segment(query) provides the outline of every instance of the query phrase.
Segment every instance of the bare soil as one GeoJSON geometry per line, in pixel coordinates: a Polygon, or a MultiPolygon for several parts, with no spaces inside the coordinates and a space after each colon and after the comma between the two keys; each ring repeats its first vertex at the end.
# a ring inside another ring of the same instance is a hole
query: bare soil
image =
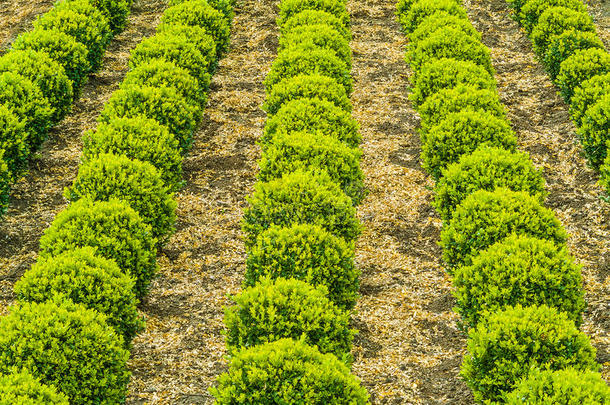
{"type": "Polygon", "coordinates": [[[0,54],[9,47],[11,42],[22,32],[31,29],[31,23],[39,16],[47,12],[53,6],[54,0],[34,0],[25,2],[22,0],[5,0],[0,2],[0,54]]]}

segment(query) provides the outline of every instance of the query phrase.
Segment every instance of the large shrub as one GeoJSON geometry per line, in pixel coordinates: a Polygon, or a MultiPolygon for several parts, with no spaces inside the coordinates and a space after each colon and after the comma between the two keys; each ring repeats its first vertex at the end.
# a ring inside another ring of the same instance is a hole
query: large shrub
{"type": "Polygon", "coordinates": [[[28,134],[25,128],[25,122],[21,120],[18,116],[4,105],[0,105],[0,148],[3,152],[1,159],[5,165],[6,173],[0,173],[0,177],[6,176],[6,184],[16,181],[23,170],[26,164],[30,149],[28,145],[28,134]]]}
{"type": "Polygon", "coordinates": [[[348,27],[350,23],[350,17],[345,5],[345,1],[341,0],[283,0],[279,6],[279,16],[277,20],[277,24],[281,29],[287,21],[292,17],[306,10],[312,10],[328,12],[340,20],[344,27],[348,27]]]}
{"type": "Polygon", "coordinates": [[[360,273],[354,264],[354,248],[353,244],[331,234],[320,226],[305,223],[284,227],[272,226],[258,236],[254,243],[249,249],[246,265],[244,285],[253,286],[261,279],[266,277],[275,278],[282,277],[299,279],[315,286],[324,286],[328,289],[329,299],[341,308],[350,309],[356,304],[360,273]]]}
{"type": "Polygon", "coordinates": [[[568,9],[584,13],[588,12],[587,11],[586,7],[581,0],[528,0],[521,9],[518,18],[520,22],[529,34],[538,23],[540,16],[548,9],[554,7],[564,7],[568,9]]]}
{"type": "Polygon", "coordinates": [[[90,247],[85,247],[66,251],[56,256],[40,259],[16,284],[14,288],[19,302],[44,302],[51,299],[56,295],[60,294],[76,303],[82,304],[88,308],[96,310],[107,317],[108,324],[114,327],[118,334],[122,335],[127,345],[138,332],[143,329],[144,323],[137,310],[138,301],[134,290],[135,284],[134,280],[122,272],[115,262],[96,255],[94,249],[90,247]]]}
{"type": "Polygon", "coordinates": [[[440,12],[428,16],[424,18],[418,28],[409,35],[409,41],[414,44],[417,44],[430,36],[438,30],[449,27],[462,32],[464,34],[480,41],[481,39],[481,34],[474,28],[469,20],[465,18],[440,12]]]}
{"type": "Polygon", "coordinates": [[[286,35],[295,28],[306,25],[324,24],[330,26],[339,32],[347,41],[351,41],[352,37],[351,31],[348,26],[343,23],[343,21],[327,11],[311,9],[303,9],[305,10],[293,14],[286,20],[280,28],[281,35],[286,35]]]}
{"type": "Polygon", "coordinates": [[[524,308],[519,305],[515,307],[509,307],[499,312],[491,314],[469,333],[468,352],[463,361],[461,374],[472,391],[477,402],[501,400],[505,392],[511,391],[521,378],[527,378],[529,372],[534,368],[558,370],[568,367],[574,367],[580,370],[597,370],[598,366],[595,359],[595,351],[586,335],[578,330],[574,323],[565,314],[546,306],[533,306],[524,308]]]}
{"type": "Polygon", "coordinates": [[[143,296],[157,269],[155,243],[150,226],[144,223],[138,214],[125,202],[116,200],[92,202],[86,199],[82,199],[72,204],[57,216],[51,225],[42,236],[40,242],[40,256],[44,258],[56,255],[80,247],[92,246],[98,255],[114,260],[125,273],[133,277],[136,281],[136,293],[138,297],[143,296]]]}
{"type": "Polygon", "coordinates": [[[468,19],[466,11],[458,1],[454,0],[419,0],[411,6],[407,12],[400,15],[398,15],[398,20],[407,33],[412,33],[421,25],[425,18],[438,13],[438,14],[453,15],[466,20],[468,19]]]}
{"type": "Polygon", "coordinates": [[[544,56],[544,63],[553,81],[556,79],[560,71],[561,64],[578,50],[584,50],[594,48],[604,49],[603,43],[595,32],[586,32],[574,30],[570,30],[553,37],[544,56]]]}
{"type": "Polygon", "coordinates": [[[456,207],[468,196],[474,192],[480,190],[492,191],[500,187],[506,188],[515,191],[525,191],[541,202],[546,195],[544,178],[539,170],[535,168],[528,154],[521,152],[514,152],[501,148],[484,146],[479,148],[472,153],[463,155],[458,162],[449,165],[442,173],[435,187],[435,207],[444,221],[450,221],[456,207]]]}
{"type": "Polygon", "coordinates": [[[281,178],[264,183],[260,182],[255,185],[255,191],[248,201],[250,206],[244,211],[243,229],[246,235],[246,243],[249,248],[255,243],[258,236],[273,225],[284,226],[290,226],[296,224],[311,224],[318,225],[334,235],[351,242],[359,235],[361,229],[352,200],[342,192],[339,186],[325,172],[315,173],[298,171],[293,173],[287,173],[281,178]]]}
{"type": "Polygon", "coordinates": [[[467,197],[456,209],[452,221],[441,231],[441,245],[444,250],[443,257],[450,272],[460,265],[468,265],[472,263],[472,259],[483,250],[512,234],[531,236],[549,240],[559,245],[565,243],[567,236],[566,232],[552,210],[543,207],[536,198],[531,196],[525,192],[517,192],[499,188],[494,191],[480,190],[467,197]]]}
{"type": "Polygon", "coordinates": [[[582,125],[582,120],[589,108],[602,98],[606,94],[610,93],[610,73],[595,76],[590,79],[583,82],[580,86],[575,89],[574,94],[571,99],[570,110],[571,117],[578,128],[582,125]]]}
{"type": "Polygon", "coordinates": [[[604,49],[593,48],[591,49],[577,51],[571,56],[561,63],[559,74],[556,79],[557,84],[566,103],[570,103],[572,97],[576,88],[580,87],[583,82],[595,76],[610,73],[610,54],[604,49]]]}
{"type": "Polygon", "coordinates": [[[603,163],[607,156],[607,143],[610,138],[610,94],[606,94],[588,109],[582,118],[582,126],[577,130],[586,156],[589,162],[594,168],[598,168],[603,163]]]}
{"type": "Polygon", "coordinates": [[[327,49],[332,51],[351,69],[352,52],[349,43],[341,33],[332,27],[325,24],[317,24],[313,25],[306,25],[295,27],[279,39],[279,51],[294,50],[308,51],[320,49],[327,49]]]}
{"type": "Polygon", "coordinates": [[[0,375],[0,405],[35,405],[39,404],[52,405],[69,405],[67,397],[58,391],[54,386],[42,384],[28,372],[15,370],[11,373],[0,375]]]}
{"type": "Polygon", "coordinates": [[[580,12],[563,7],[553,7],[548,9],[540,16],[539,21],[531,33],[531,38],[533,42],[534,51],[542,58],[546,53],[549,45],[555,37],[567,31],[572,30],[591,32],[595,32],[595,26],[590,16],[585,12],[580,12]]]}
{"type": "Polygon", "coordinates": [[[127,367],[129,353],[123,346],[123,339],[106,322],[107,316],[58,296],[57,299],[40,303],[24,303],[12,307],[9,314],[0,318],[0,373],[10,372],[12,368],[24,368],[44,384],[53,385],[61,392],[67,396],[70,404],[117,404],[125,401],[130,374],[127,367]]]}
{"type": "Polygon", "coordinates": [[[349,368],[332,354],[322,354],[317,349],[302,342],[289,339],[282,339],[277,341],[244,349],[233,356],[228,371],[218,378],[218,386],[211,389],[211,393],[216,399],[217,404],[228,404],[244,403],[277,405],[284,404],[330,404],[341,403],[357,405],[368,403],[368,395],[355,376],[351,374],[349,368]]]}

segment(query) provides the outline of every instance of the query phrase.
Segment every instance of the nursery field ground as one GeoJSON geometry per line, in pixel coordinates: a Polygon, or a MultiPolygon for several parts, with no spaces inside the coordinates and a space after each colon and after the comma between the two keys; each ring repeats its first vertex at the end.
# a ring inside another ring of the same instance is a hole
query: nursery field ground
{"type": "Polygon", "coordinates": [[[10,43],[18,34],[31,28],[31,24],[38,16],[47,12],[52,6],[55,0],[2,0],[0,3],[0,50],[3,51],[10,45],[10,43]]]}

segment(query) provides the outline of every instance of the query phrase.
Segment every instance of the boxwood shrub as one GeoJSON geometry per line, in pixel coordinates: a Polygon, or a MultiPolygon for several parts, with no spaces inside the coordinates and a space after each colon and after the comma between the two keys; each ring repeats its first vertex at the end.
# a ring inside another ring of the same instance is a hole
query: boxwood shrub
{"type": "Polygon", "coordinates": [[[127,345],[138,332],[143,329],[144,323],[137,310],[138,301],[134,292],[135,283],[133,279],[122,272],[115,262],[96,255],[94,249],[90,247],[85,247],[66,251],[56,256],[40,259],[15,285],[14,289],[19,302],[34,302],[41,303],[51,299],[57,295],[62,295],[66,298],[102,313],[107,317],[107,321],[123,338],[127,345]]]}
{"type": "Polygon", "coordinates": [[[6,211],[8,207],[10,188],[11,183],[10,180],[11,174],[3,158],[4,150],[0,148],[0,219],[6,211]]]}
{"type": "Polygon", "coordinates": [[[21,120],[18,116],[4,105],[0,105],[0,148],[3,152],[0,158],[3,162],[6,172],[0,170],[0,181],[5,180],[7,185],[17,180],[26,165],[30,150],[28,143],[28,134],[25,128],[25,122],[21,120]]]}
{"type": "Polygon", "coordinates": [[[68,398],[70,404],[121,403],[125,401],[130,373],[127,367],[129,353],[123,346],[123,340],[106,321],[106,316],[61,297],[41,303],[24,303],[12,307],[9,314],[0,318],[0,373],[6,373],[15,368],[26,370],[46,385],[53,385],[68,398]]]}
{"type": "MultiPolygon", "coordinates": [[[[234,17],[234,13],[233,9],[236,2],[236,0],[207,0],[210,5],[223,13],[227,21],[231,21],[234,17]]],[[[191,0],[169,0],[169,6],[174,6],[191,0]]]]}
{"type": "Polygon", "coordinates": [[[481,34],[474,28],[469,20],[465,18],[440,12],[428,16],[424,18],[418,28],[409,35],[409,41],[414,44],[417,44],[430,36],[438,30],[447,27],[460,31],[464,34],[477,40],[481,41],[481,34]]]}
{"type": "Polygon", "coordinates": [[[606,94],[586,110],[586,114],[582,117],[582,126],[577,130],[586,156],[589,162],[594,168],[598,168],[603,163],[607,156],[607,143],[609,139],[610,127],[610,94],[606,94]]]}
{"type": "Polygon", "coordinates": [[[518,18],[520,22],[529,34],[538,23],[540,17],[547,9],[554,7],[565,7],[565,8],[583,13],[587,12],[586,7],[581,0],[527,0],[521,9],[518,18]]]}
{"type": "Polygon", "coordinates": [[[458,266],[471,264],[473,258],[483,250],[512,234],[531,236],[549,240],[561,246],[567,240],[567,234],[552,210],[543,207],[536,198],[522,191],[517,192],[502,188],[498,188],[494,191],[480,190],[471,194],[457,207],[450,223],[441,230],[441,245],[444,250],[443,257],[448,267],[448,271],[452,272],[458,266]]]}
{"type": "Polygon", "coordinates": [[[541,58],[546,54],[549,45],[554,37],[570,30],[590,32],[595,32],[595,26],[590,16],[586,13],[577,11],[563,7],[553,7],[548,9],[540,16],[539,21],[531,33],[531,38],[534,50],[541,58]]]}
{"type": "Polygon", "coordinates": [[[591,49],[577,51],[571,56],[561,63],[559,74],[556,79],[557,84],[560,89],[561,94],[565,101],[569,104],[576,88],[580,87],[583,82],[595,76],[610,73],[610,54],[604,49],[593,48],[591,49]]]}
{"type": "Polygon", "coordinates": [[[293,14],[284,22],[280,29],[281,36],[286,35],[291,31],[297,27],[308,25],[324,24],[330,26],[339,32],[349,42],[352,38],[352,33],[348,26],[343,23],[344,22],[334,15],[326,11],[313,9],[303,9],[305,10],[293,14]]]}
{"type": "Polygon", "coordinates": [[[132,0],[89,0],[93,5],[99,9],[108,21],[110,27],[114,34],[117,34],[125,28],[129,14],[132,0]]]}
{"type": "Polygon", "coordinates": [[[279,16],[277,20],[277,24],[281,29],[287,21],[293,16],[307,10],[325,11],[331,14],[341,21],[342,25],[349,28],[350,21],[350,17],[345,5],[345,1],[341,0],[283,0],[279,5],[279,16]]]}
{"type": "Polygon", "coordinates": [[[408,33],[412,33],[419,27],[426,17],[436,14],[452,15],[467,20],[468,18],[466,11],[458,1],[454,0],[419,0],[412,5],[407,12],[398,16],[398,20],[402,26],[403,30],[408,33]]]}
{"type": "Polygon", "coordinates": [[[316,288],[301,280],[279,278],[275,280],[264,279],[253,287],[247,288],[233,298],[236,305],[225,309],[226,340],[229,351],[233,352],[240,349],[275,341],[284,338],[300,340],[312,346],[316,346],[321,353],[331,353],[349,363],[351,346],[355,330],[349,328],[349,312],[340,309],[327,298],[327,289],[322,286],[316,288]]]}
{"type": "Polygon", "coordinates": [[[519,305],[489,315],[477,328],[470,331],[468,342],[468,352],[463,361],[461,375],[474,394],[475,401],[480,402],[488,401],[492,402],[501,400],[504,394],[511,391],[522,378],[527,378],[530,371],[535,368],[559,370],[569,367],[574,367],[579,370],[597,370],[599,366],[595,359],[595,351],[586,335],[578,330],[574,323],[565,314],[546,306],[532,306],[524,308],[519,305]]]}
{"type": "Polygon", "coordinates": [[[327,49],[332,51],[351,69],[352,52],[348,42],[337,30],[330,26],[325,24],[315,24],[313,25],[304,25],[295,27],[279,39],[279,53],[288,50],[299,50],[304,51],[322,49],[327,49]]]}
{"type": "Polygon", "coordinates": [[[595,32],[586,32],[574,30],[570,30],[553,37],[544,56],[544,63],[551,78],[554,82],[559,73],[562,62],[572,56],[576,51],[589,49],[593,48],[604,49],[603,43],[595,32]]]}
{"type": "Polygon", "coordinates": [[[606,94],[610,93],[610,73],[595,76],[583,82],[580,86],[575,89],[574,94],[571,99],[570,110],[571,117],[578,128],[582,125],[582,120],[589,108],[602,98],[606,94]]]}
{"type": "MultiPolygon", "coordinates": [[[[216,70],[218,66],[218,51],[214,39],[208,31],[202,27],[177,24],[161,24],[157,26],[157,35],[164,35],[180,37],[187,41],[192,45],[205,57],[210,60],[207,70],[209,75],[201,74],[199,78],[202,86],[206,85],[206,79],[210,80],[212,75],[216,70]]],[[[187,68],[186,65],[180,67],[187,68]]],[[[197,69],[201,69],[199,66],[197,69]]]]}
{"type": "Polygon", "coordinates": [[[274,342],[243,349],[232,357],[228,370],[217,379],[218,385],[210,390],[217,404],[253,403],[260,404],[298,404],[302,403],[319,404],[343,402],[355,405],[368,404],[368,395],[356,377],[350,373],[348,366],[331,354],[324,354],[303,342],[290,339],[282,339],[274,342]]]}
{"type": "Polygon", "coordinates": [[[14,372],[0,375],[0,405],[34,405],[38,404],[57,405],[69,405],[67,397],[58,391],[54,386],[43,384],[26,371],[22,371],[14,370],[14,372]]]}
{"type": "Polygon", "coordinates": [[[246,265],[244,284],[248,286],[254,286],[261,279],[266,277],[275,278],[282,277],[299,279],[315,286],[325,286],[328,290],[329,297],[333,303],[344,309],[351,309],[356,304],[360,273],[354,264],[354,248],[353,244],[333,235],[318,225],[306,224],[296,224],[286,227],[272,226],[260,234],[253,245],[249,249],[246,265]]]}
{"type": "Polygon", "coordinates": [[[80,247],[90,246],[96,249],[97,254],[106,258],[114,260],[125,273],[133,277],[136,282],[136,293],[139,298],[144,295],[150,282],[157,270],[155,240],[152,236],[151,227],[144,223],[138,214],[125,202],[117,200],[92,202],[86,199],[81,199],[71,205],[57,216],[51,225],[44,233],[40,241],[40,257],[44,258],[56,255],[80,247]]]}

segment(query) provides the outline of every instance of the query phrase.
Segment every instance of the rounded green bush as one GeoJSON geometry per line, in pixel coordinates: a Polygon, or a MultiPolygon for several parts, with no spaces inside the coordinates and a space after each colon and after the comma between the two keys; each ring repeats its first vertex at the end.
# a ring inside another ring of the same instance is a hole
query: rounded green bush
{"type": "Polygon", "coordinates": [[[520,12],[522,8],[528,1],[529,0],[507,0],[508,5],[514,10],[514,12],[513,19],[514,17],[517,21],[518,19],[518,15],[520,12]]]}
{"type": "Polygon", "coordinates": [[[282,178],[263,183],[256,183],[253,195],[248,199],[249,207],[245,210],[242,229],[246,235],[246,244],[249,248],[255,243],[258,236],[273,225],[284,226],[309,223],[320,226],[332,234],[349,242],[355,240],[360,233],[361,227],[352,201],[325,172],[315,173],[298,171],[285,174],[282,178]]]}
{"type": "Polygon", "coordinates": [[[329,101],[316,98],[305,98],[286,102],[273,117],[267,120],[264,132],[259,142],[265,147],[272,143],[275,136],[279,134],[297,132],[320,133],[334,137],[352,147],[357,147],[361,141],[358,124],[349,112],[338,107],[329,101]]]}
{"type": "Polygon", "coordinates": [[[325,24],[317,24],[313,25],[306,25],[295,27],[285,35],[279,38],[279,51],[292,50],[311,51],[319,49],[327,49],[333,51],[351,70],[352,52],[349,43],[341,34],[341,33],[332,27],[325,24]]]}
{"type": "Polygon", "coordinates": [[[599,366],[595,359],[595,351],[586,335],[578,330],[574,323],[565,314],[546,306],[532,306],[524,308],[519,305],[515,307],[509,307],[499,312],[491,314],[469,333],[468,352],[463,361],[461,375],[473,392],[475,401],[480,402],[488,401],[492,402],[501,400],[504,394],[511,391],[522,378],[526,378],[531,370],[535,368],[558,370],[573,366],[579,370],[597,370],[599,366]]]}
{"type": "Polygon", "coordinates": [[[336,305],[345,309],[351,309],[355,305],[358,294],[360,271],[354,266],[354,247],[352,242],[348,242],[331,234],[320,226],[304,223],[286,227],[272,226],[258,236],[255,242],[249,249],[246,265],[245,279],[244,284],[248,286],[256,285],[260,279],[268,277],[273,279],[281,277],[298,279],[306,282],[314,286],[323,286],[327,288],[330,300],[336,305]]]}
{"type": "Polygon", "coordinates": [[[544,56],[544,63],[548,72],[554,82],[560,71],[561,64],[577,51],[595,48],[604,49],[603,43],[596,33],[592,32],[586,32],[573,30],[569,30],[559,35],[553,37],[544,56]]]}
{"type": "Polygon", "coordinates": [[[26,165],[30,150],[28,144],[28,134],[25,129],[25,123],[15,114],[4,105],[0,105],[0,148],[3,152],[2,159],[6,172],[0,170],[0,178],[6,181],[7,185],[17,180],[26,165]]]}
{"type": "Polygon", "coordinates": [[[43,96],[45,97],[53,111],[51,119],[54,122],[59,122],[70,111],[72,102],[74,97],[73,92],[72,83],[65,73],[64,68],[59,64],[51,59],[45,52],[30,50],[14,50],[7,53],[0,58],[0,72],[15,72],[29,79],[33,84],[39,88],[43,96]]]}
{"type": "Polygon", "coordinates": [[[76,303],[82,304],[88,308],[96,310],[107,317],[107,322],[123,337],[126,344],[144,327],[144,323],[137,310],[138,301],[134,291],[135,284],[134,280],[122,272],[115,262],[95,255],[95,250],[91,246],[67,251],[56,256],[40,259],[15,285],[14,289],[19,302],[44,302],[60,294],[76,303]]]}
{"type": "Polygon", "coordinates": [[[327,298],[328,290],[324,287],[315,287],[301,280],[279,278],[274,280],[264,279],[253,287],[249,287],[233,298],[235,305],[226,309],[224,321],[227,329],[226,338],[228,350],[234,352],[239,349],[275,341],[284,338],[300,339],[309,345],[316,346],[321,353],[331,353],[349,363],[351,346],[354,334],[349,325],[349,312],[340,309],[327,298]]]}
{"type": "Polygon", "coordinates": [[[352,105],[348,97],[344,87],[339,84],[332,78],[318,74],[305,74],[287,78],[274,85],[268,95],[263,108],[269,116],[274,116],[283,105],[293,100],[297,100],[305,98],[315,98],[328,101],[347,112],[352,112],[352,105]]]}
{"type": "Polygon", "coordinates": [[[100,123],[96,130],[88,133],[83,138],[83,153],[82,157],[83,163],[93,159],[102,154],[108,153],[119,155],[149,163],[156,167],[165,183],[171,191],[177,191],[182,185],[182,157],[178,142],[165,126],[155,120],[141,117],[133,118],[115,118],[106,123],[100,123]]]}
{"type": "Polygon", "coordinates": [[[607,150],[607,143],[610,138],[610,94],[605,94],[602,98],[597,100],[593,105],[588,108],[582,119],[582,126],[578,130],[578,134],[586,156],[591,166],[597,169],[606,159],[608,155],[607,150]]]}
{"type": "Polygon", "coordinates": [[[97,254],[108,259],[113,259],[124,272],[134,278],[136,282],[136,295],[141,298],[145,293],[149,284],[157,270],[155,240],[152,236],[151,227],[144,223],[138,214],[125,202],[117,200],[92,202],[86,199],[81,199],[71,205],[57,216],[51,225],[42,236],[40,242],[40,257],[44,258],[56,255],[80,247],[90,246],[96,249],[97,254]]]}
{"type": "Polygon", "coordinates": [[[422,147],[421,158],[425,169],[437,180],[441,177],[442,170],[451,164],[458,162],[462,156],[470,154],[482,146],[498,147],[512,151],[516,150],[517,138],[509,123],[505,120],[487,112],[467,111],[447,114],[444,119],[422,136],[422,147]]]}
{"type": "Polygon", "coordinates": [[[520,22],[528,33],[531,33],[534,28],[538,23],[540,17],[547,9],[554,7],[564,7],[568,9],[584,13],[588,12],[587,11],[586,7],[581,0],[528,0],[522,7],[518,16],[520,22]]]}
{"type": "Polygon", "coordinates": [[[571,99],[570,110],[571,117],[578,128],[582,125],[582,120],[589,108],[602,98],[606,94],[610,93],[610,73],[595,76],[583,82],[580,86],[575,89],[574,94],[571,99]]]}
{"type": "Polygon", "coordinates": [[[8,207],[10,188],[10,178],[11,174],[6,163],[3,158],[4,154],[4,150],[0,148],[0,219],[6,211],[8,207]]]}
{"type": "Polygon", "coordinates": [[[269,72],[265,80],[266,92],[270,93],[272,88],[281,81],[285,79],[304,74],[318,74],[329,77],[335,80],[345,88],[347,94],[350,95],[352,91],[352,80],[349,67],[332,51],[327,49],[304,50],[296,49],[292,50],[288,49],[280,53],[273,63],[269,72]]]}
{"type": "Polygon", "coordinates": [[[132,0],[87,0],[93,5],[99,9],[106,18],[113,33],[117,34],[125,28],[129,14],[132,2],[132,0]]]}
{"type": "MultiPolygon", "coordinates": [[[[233,10],[236,0],[207,0],[208,3],[217,10],[222,12],[227,21],[231,22],[234,16],[234,10],[233,10]]],[[[169,0],[169,6],[173,6],[181,4],[191,0],[169,0]]]]}
{"type": "Polygon", "coordinates": [[[58,391],[54,386],[43,384],[26,371],[16,371],[9,374],[0,375],[0,405],[37,405],[41,404],[50,405],[69,405],[67,397],[58,391]]]}
{"type": "Polygon", "coordinates": [[[143,117],[155,119],[161,124],[165,125],[178,141],[182,152],[187,152],[192,143],[193,134],[203,108],[198,108],[189,103],[174,89],[165,87],[132,86],[115,91],[106,104],[98,120],[101,123],[108,123],[112,120],[123,117],[130,118],[143,117]]]}
{"type": "Polygon", "coordinates": [[[218,386],[210,390],[217,404],[251,403],[256,404],[330,404],[341,403],[357,405],[368,404],[368,395],[356,377],[350,373],[348,366],[331,354],[324,354],[303,342],[290,339],[282,339],[271,343],[268,343],[241,350],[232,357],[228,370],[218,378],[218,386]]]}
{"type": "Polygon", "coordinates": [[[417,107],[424,103],[427,98],[441,90],[450,88],[454,88],[460,85],[468,86],[479,89],[496,90],[496,83],[494,77],[481,66],[470,60],[458,60],[451,58],[442,58],[438,59],[433,59],[423,65],[417,75],[412,90],[411,99],[417,107]]]}
{"type": "Polygon", "coordinates": [[[283,0],[279,6],[279,16],[277,20],[277,25],[281,28],[283,28],[284,24],[292,17],[306,10],[324,11],[329,13],[341,21],[342,25],[345,27],[349,27],[350,23],[350,17],[345,4],[345,0],[283,0]]]}
{"type": "Polygon", "coordinates": [[[480,190],[469,195],[456,209],[450,223],[442,229],[440,243],[443,248],[443,258],[447,265],[448,272],[452,273],[455,268],[462,265],[470,265],[474,257],[478,255],[481,251],[513,234],[520,235],[527,235],[549,240],[560,246],[566,242],[567,234],[552,210],[543,207],[536,198],[523,191],[516,192],[503,188],[499,188],[494,191],[480,190]]]}
{"type": "Polygon", "coordinates": [[[465,20],[469,20],[466,11],[459,1],[453,0],[419,0],[413,4],[406,13],[398,16],[398,20],[407,33],[412,33],[418,28],[426,18],[434,14],[452,15],[465,20]]]}
{"type": "Polygon", "coordinates": [[[607,405],[610,401],[610,388],[602,378],[600,373],[587,370],[583,371],[569,367],[561,370],[548,370],[540,371],[536,369],[529,372],[528,377],[517,384],[514,390],[507,395],[505,399],[506,404],[511,405],[529,404],[534,405],[607,405]]]}
{"type": "Polygon", "coordinates": [[[334,137],[318,133],[314,134],[303,132],[291,132],[276,135],[273,139],[273,143],[266,148],[259,163],[260,167],[259,179],[264,182],[279,178],[284,174],[298,170],[309,171],[324,171],[329,174],[332,180],[339,184],[341,188],[352,200],[354,205],[359,205],[365,195],[365,189],[362,172],[359,165],[361,154],[359,149],[350,147],[334,137]]]}
{"type": "Polygon", "coordinates": [[[562,96],[567,103],[569,104],[576,88],[580,87],[583,82],[597,75],[602,75],[610,72],[610,54],[604,49],[593,48],[591,49],[577,51],[560,64],[560,71],[556,80],[562,96]]]}
{"type": "MultiPolygon", "coordinates": [[[[211,76],[216,70],[218,66],[218,51],[214,39],[207,30],[198,26],[192,26],[177,24],[160,24],[157,28],[157,35],[164,35],[180,37],[192,45],[205,57],[210,60],[207,70],[207,74],[202,73],[199,78],[201,86],[208,87],[211,80],[211,76]]],[[[181,67],[187,69],[186,65],[181,67]]]]}
{"type": "Polygon", "coordinates": [[[352,38],[351,30],[338,18],[334,15],[326,11],[311,9],[304,9],[304,10],[294,14],[286,20],[280,28],[281,36],[286,35],[295,28],[306,25],[324,24],[330,26],[336,30],[349,42],[352,38]]]}
{"type": "Polygon", "coordinates": [[[472,265],[456,269],[453,280],[457,304],[455,310],[460,314],[465,325],[474,328],[486,314],[496,312],[507,306],[524,305],[547,305],[565,313],[577,326],[581,324],[583,311],[585,307],[583,283],[580,268],[564,247],[558,247],[553,242],[523,235],[519,236],[512,235],[483,251],[473,259],[472,265]]]}
{"type": "Polygon", "coordinates": [[[423,19],[417,29],[412,32],[409,36],[409,41],[414,44],[417,44],[430,36],[438,30],[447,27],[460,31],[465,35],[469,36],[477,40],[481,41],[481,35],[473,26],[469,20],[461,17],[440,12],[428,16],[423,19]]]}
{"type": "Polygon", "coordinates": [[[71,36],[57,29],[38,29],[25,33],[17,37],[12,45],[13,49],[20,50],[28,50],[41,51],[47,53],[51,59],[60,64],[64,69],[67,76],[73,83],[73,95],[75,98],[86,77],[91,68],[87,59],[88,51],[85,45],[77,41],[71,36]]]}
{"type": "Polygon", "coordinates": [[[78,174],[71,187],[67,188],[64,194],[68,200],[75,201],[84,198],[94,201],[107,201],[111,199],[118,199],[127,202],[140,216],[145,223],[151,226],[153,236],[161,243],[166,240],[173,231],[176,219],[176,202],[155,167],[149,163],[131,159],[123,155],[101,154],[96,157],[85,162],[79,167],[78,174]]]}
{"type": "Polygon", "coordinates": [[[40,303],[24,303],[12,307],[9,314],[0,318],[0,373],[10,372],[12,368],[25,369],[44,384],[53,385],[68,398],[70,404],[117,404],[125,401],[130,374],[127,365],[129,353],[123,346],[123,339],[106,322],[107,316],[58,296],[57,299],[40,303]]]}
{"type": "Polygon", "coordinates": [[[507,188],[513,191],[525,191],[542,203],[546,195],[544,179],[541,172],[535,168],[528,154],[521,152],[512,152],[503,148],[483,146],[477,149],[472,153],[463,155],[458,162],[453,163],[445,169],[436,184],[435,189],[435,200],[434,205],[444,222],[449,222],[456,207],[468,196],[474,192],[480,190],[492,191],[500,187],[507,188]]]}
{"type": "Polygon", "coordinates": [[[540,16],[539,21],[531,33],[534,51],[542,58],[547,52],[549,45],[556,36],[568,31],[572,30],[588,32],[595,32],[595,26],[590,16],[586,13],[577,11],[563,7],[553,7],[548,9],[540,16]]]}

